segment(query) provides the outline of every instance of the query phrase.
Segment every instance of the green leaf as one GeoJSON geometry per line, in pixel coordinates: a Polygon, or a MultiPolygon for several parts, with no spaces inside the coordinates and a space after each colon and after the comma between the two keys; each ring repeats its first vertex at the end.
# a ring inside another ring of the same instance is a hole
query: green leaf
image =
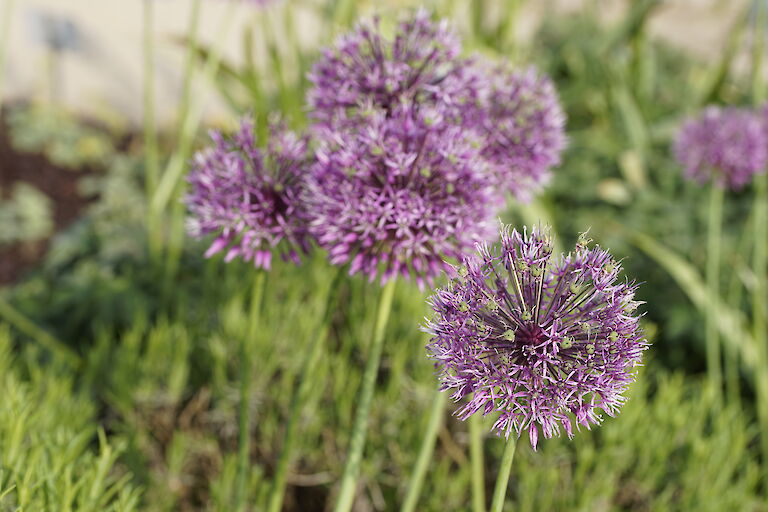
{"type": "Polygon", "coordinates": [[[715,316],[718,329],[726,343],[726,349],[737,350],[747,369],[753,373],[756,369],[757,355],[752,337],[746,326],[744,315],[739,311],[730,307],[720,296],[712,297],[704,284],[703,278],[695,267],[674,251],[658,242],[648,235],[637,231],[627,230],[631,242],[644,252],[668,273],[696,307],[703,314],[715,316]]]}

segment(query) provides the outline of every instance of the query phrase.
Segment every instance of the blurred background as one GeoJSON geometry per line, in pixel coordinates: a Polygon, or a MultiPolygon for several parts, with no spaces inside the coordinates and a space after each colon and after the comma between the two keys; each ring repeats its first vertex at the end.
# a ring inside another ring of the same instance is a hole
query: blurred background
{"type": "MultiPolygon", "coordinates": [[[[503,219],[517,227],[549,222],[565,248],[584,230],[622,261],[626,275],[641,282],[645,332],[653,344],[623,412],[595,430],[541,442],[537,453],[521,442],[508,495],[519,510],[768,510],[768,348],[765,344],[765,270],[753,258],[762,195],[755,185],[725,195],[719,296],[709,294],[705,284],[707,189],[685,180],[669,149],[682,120],[709,104],[759,106],[765,98],[765,2],[713,0],[521,0],[433,1],[277,0],[270,2],[223,0],[0,0],[0,386],[0,508],[35,510],[231,510],[237,470],[237,345],[249,327],[251,265],[202,256],[206,246],[184,235],[184,179],[192,153],[206,144],[209,128],[232,129],[241,115],[252,115],[260,125],[277,112],[296,130],[306,127],[306,73],[321,49],[373,12],[392,20],[420,4],[451,21],[463,37],[465,51],[538,68],[553,78],[567,115],[568,148],[548,187],[529,204],[512,203],[503,219]],[[707,371],[703,320],[714,315],[722,348],[723,384],[718,386],[707,371]]],[[[397,289],[354,510],[398,510],[420,445],[436,383],[419,326],[427,312],[426,293],[403,281],[397,289]]],[[[250,510],[263,510],[271,486],[300,359],[323,310],[322,294],[335,272],[317,250],[300,268],[279,261],[268,278],[262,325],[253,343],[256,367],[249,404],[253,418],[247,491],[250,510]]],[[[298,455],[288,474],[284,511],[323,511],[332,500],[342,468],[379,288],[354,277],[343,286],[314,389],[301,419],[298,455]]],[[[467,425],[452,417],[448,406],[417,510],[468,510],[471,485],[467,425]]],[[[488,433],[484,448],[489,494],[504,443],[488,433]]]]}
{"type": "MultiPolygon", "coordinates": [[[[56,84],[56,100],[62,105],[88,115],[120,114],[135,125],[141,122],[142,61],[141,56],[143,18],[141,1],[106,0],[95,5],[87,0],[13,0],[17,4],[7,33],[8,45],[4,87],[6,100],[45,98],[50,94],[51,77],[56,84]],[[55,70],[50,70],[51,38],[61,37],[63,43],[55,70]]],[[[730,25],[749,2],[716,0],[676,0],[662,4],[648,21],[647,29],[649,34],[699,57],[713,57],[725,43],[730,25]]],[[[158,118],[165,122],[173,119],[182,82],[184,53],[180,38],[185,37],[192,4],[189,0],[160,0],[155,7],[156,67],[157,78],[158,118]]],[[[553,0],[541,2],[528,2],[516,17],[513,38],[529,42],[547,16],[555,11],[563,16],[580,11],[591,2],[582,0],[553,0]]],[[[220,42],[228,59],[241,64],[244,58],[240,34],[256,17],[252,3],[240,2],[220,42]]],[[[309,48],[323,41],[316,13],[308,6],[309,2],[291,8],[290,14],[301,28],[299,35],[303,47],[309,48]]],[[[227,2],[215,0],[208,3],[199,28],[201,39],[209,43],[218,36],[217,30],[228,11],[227,2]]],[[[628,3],[617,0],[600,2],[599,16],[602,21],[609,22],[619,20],[628,3]]],[[[409,2],[395,1],[361,8],[396,12],[409,2]]],[[[228,114],[214,97],[207,106],[208,116],[219,116],[228,114]]],[[[457,2],[456,11],[469,11],[468,7],[457,2]]],[[[262,46],[263,42],[256,40],[254,46],[262,46]]],[[[459,15],[456,22],[468,19],[459,15]]],[[[203,89],[211,84],[196,84],[203,89]]]]}

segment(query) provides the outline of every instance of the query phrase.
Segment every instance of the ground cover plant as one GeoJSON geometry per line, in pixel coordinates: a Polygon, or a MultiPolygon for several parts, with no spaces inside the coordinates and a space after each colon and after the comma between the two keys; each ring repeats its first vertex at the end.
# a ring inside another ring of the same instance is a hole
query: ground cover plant
{"type": "Polygon", "coordinates": [[[251,2],[241,62],[228,61],[219,45],[198,39],[208,0],[192,0],[188,30],[173,43],[187,56],[177,127],[159,132],[153,121],[153,1],[145,1],[145,125],[131,135],[36,105],[5,108],[0,214],[13,227],[0,232],[0,254],[16,254],[31,239],[38,249],[0,290],[0,508],[11,510],[766,510],[768,486],[768,346],[765,339],[768,212],[765,169],[768,146],[762,70],[766,7],[758,2],[736,21],[723,54],[701,61],[651,37],[648,27],[661,2],[628,2],[619,21],[600,21],[598,1],[565,16],[555,11],[528,41],[518,40],[515,21],[529,3],[504,10],[501,2],[430,2],[428,11],[408,2],[377,10],[365,2],[251,2]],[[59,198],[42,183],[25,184],[13,167],[40,161],[60,173],[77,217],[56,215],[59,198]],[[209,134],[193,84],[210,82],[232,112],[227,122],[209,134]],[[311,15],[321,29],[311,44],[299,37],[295,12],[311,15]],[[54,213],[19,198],[18,186],[52,198],[54,213]],[[751,64],[744,70],[731,65],[737,52],[751,64]]]}

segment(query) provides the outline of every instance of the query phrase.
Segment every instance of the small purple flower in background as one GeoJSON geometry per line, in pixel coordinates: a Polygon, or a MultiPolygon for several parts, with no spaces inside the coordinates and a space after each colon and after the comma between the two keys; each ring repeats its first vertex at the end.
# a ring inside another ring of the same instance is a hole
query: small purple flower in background
{"type": "Polygon", "coordinates": [[[412,17],[399,22],[393,41],[387,39],[381,34],[378,18],[371,24],[361,24],[351,33],[341,36],[332,48],[326,49],[313,67],[309,77],[313,85],[308,92],[308,102],[312,110],[310,115],[318,124],[333,125],[361,122],[359,115],[361,107],[368,106],[389,111],[405,102],[432,105],[439,101],[445,109],[452,108],[454,117],[458,115],[465,105],[479,101],[485,78],[476,71],[469,60],[460,57],[461,47],[458,37],[445,20],[434,22],[426,11],[420,9],[412,17]]]}
{"type": "Polygon", "coordinates": [[[532,446],[536,448],[540,427],[546,439],[559,434],[561,426],[570,438],[573,434],[573,423],[587,427],[601,422],[600,409],[613,417],[625,400],[623,394],[635,377],[634,368],[640,364],[642,353],[648,346],[639,327],[638,302],[634,300],[635,285],[619,280],[620,265],[599,247],[588,248],[586,234],[580,237],[574,253],[554,258],[552,241],[547,232],[537,229],[522,234],[503,228],[499,250],[482,246],[457,269],[458,276],[444,289],[440,289],[429,299],[435,314],[424,329],[432,335],[428,349],[437,366],[443,390],[452,392],[452,398],[457,401],[467,397],[468,401],[456,414],[463,420],[476,413],[500,413],[492,428],[507,438],[514,429],[518,434],[527,429],[532,446]]]}
{"type": "Polygon", "coordinates": [[[372,280],[381,272],[383,282],[400,274],[414,275],[420,286],[446,268],[445,258],[459,258],[478,242],[496,235],[496,217],[503,200],[492,188],[492,182],[478,153],[479,144],[459,127],[447,122],[439,110],[401,105],[387,114],[380,110],[367,110],[365,127],[343,129],[318,128],[320,145],[307,194],[308,208],[313,219],[311,229],[319,244],[328,250],[331,262],[335,264],[350,263],[350,273],[363,272],[372,280]]]}
{"type": "Polygon", "coordinates": [[[674,152],[677,159],[684,168],[685,176],[700,183],[711,181],[718,186],[738,189],[749,183],[754,175],[764,171],[768,158],[768,138],[766,134],[765,121],[757,114],[749,110],[740,108],[709,106],[699,116],[688,120],[681,129],[674,144],[674,152]]]}
{"type": "Polygon", "coordinates": [[[206,253],[207,257],[226,249],[225,262],[239,257],[246,261],[253,261],[255,266],[269,269],[273,250],[280,244],[282,256],[298,263],[298,252],[307,252],[309,245],[307,216],[300,198],[305,186],[305,176],[311,164],[306,139],[278,126],[273,127],[271,139],[266,150],[256,147],[252,121],[245,120],[231,139],[218,132],[212,132],[213,146],[197,153],[194,157],[189,177],[190,189],[186,199],[189,212],[188,231],[192,236],[200,238],[215,233],[215,239],[206,253]]]}
{"type": "Polygon", "coordinates": [[[512,71],[502,66],[491,72],[492,79],[489,96],[478,115],[480,119],[480,131],[485,144],[482,156],[487,159],[501,186],[520,200],[526,201],[550,179],[550,168],[560,164],[562,152],[566,145],[565,126],[565,116],[553,84],[549,78],[532,68],[522,71],[512,71]]]}

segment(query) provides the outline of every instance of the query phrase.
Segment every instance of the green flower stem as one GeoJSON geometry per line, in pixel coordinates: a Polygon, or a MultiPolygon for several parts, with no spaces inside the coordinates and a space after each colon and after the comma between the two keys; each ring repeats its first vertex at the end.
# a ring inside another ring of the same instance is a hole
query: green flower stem
{"type": "Polygon", "coordinates": [[[469,428],[469,442],[471,469],[472,501],[472,508],[473,512],[485,512],[485,481],[484,468],[483,437],[482,416],[479,414],[473,414],[468,418],[469,428]]]}
{"type": "Polygon", "coordinates": [[[184,120],[189,113],[189,108],[191,97],[193,79],[196,57],[196,51],[200,18],[201,0],[193,0],[192,2],[188,28],[187,30],[188,46],[187,53],[185,57],[184,72],[182,82],[182,94],[179,106],[180,118],[179,117],[180,128],[184,125],[184,120]]]}
{"type": "MultiPolygon", "coordinates": [[[[755,283],[752,300],[753,332],[759,367],[764,368],[768,367],[768,340],[766,314],[766,284],[768,268],[768,176],[765,172],[755,178],[753,269],[755,276],[755,283]]],[[[765,49],[765,34],[768,11],[764,2],[757,2],[752,63],[752,102],[757,108],[765,100],[765,90],[763,76],[763,64],[765,49]]],[[[768,460],[768,372],[755,372],[756,382],[758,420],[760,425],[763,460],[768,460]]],[[[765,474],[766,484],[768,487],[768,469],[765,474]]]]}
{"type": "Polygon", "coordinates": [[[258,11],[258,19],[271,66],[269,71],[276,81],[278,102],[283,115],[288,116],[293,120],[301,118],[304,114],[303,108],[300,100],[298,99],[301,95],[296,93],[292,88],[287,76],[285,67],[287,59],[281,49],[279,42],[285,35],[284,31],[279,36],[276,32],[277,13],[271,13],[267,10],[258,11]]]}
{"type": "Polygon", "coordinates": [[[410,479],[406,496],[401,510],[404,512],[414,512],[420,495],[426,473],[434,452],[435,443],[440,426],[442,425],[448,394],[437,389],[433,399],[427,426],[425,433],[413,472],[410,479]]]}
{"type": "Polygon", "coordinates": [[[239,512],[245,510],[248,497],[248,484],[250,469],[250,428],[251,424],[250,411],[250,403],[252,372],[252,345],[255,341],[260,324],[261,308],[265,285],[265,274],[264,270],[258,270],[254,278],[250,308],[248,329],[240,341],[240,401],[238,425],[239,430],[236,484],[235,497],[235,510],[239,512]]]}
{"type": "Polygon", "coordinates": [[[154,41],[154,0],[143,0],[143,35],[144,69],[143,81],[144,97],[144,110],[143,115],[144,127],[145,186],[147,197],[151,197],[157,185],[159,170],[159,163],[157,135],[155,116],[155,93],[154,66],[155,62],[154,41]]]}
{"type": "Polygon", "coordinates": [[[766,19],[768,12],[765,2],[756,2],[755,29],[753,35],[752,70],[752,97],[753,103],[756,107],[763,101],[764,97],[763,62],[765,51],[765,41],[766,19]]]}
{"type": "MultiPolygon", "coordinates": [[[[173,153],[150,204],[150,208],[156,216],[158,223],[162,220],[169,203],[173,197],[170,215],[170,224],[164,270],[163,296],[167,297],[172,286],[179,267],[184,241],[185,206],[178,199],[184,188],[183,175],[192,156],[193,142],[202,118],[204,102],[199,100],[200,96],[189,98],[188,111],[181,123],[178,150],[173,153]]],[[[228,2],[228,5],[220,21],[212,51],[205,61],[203,69],[203,78],[210,83],[214,81],[221,63],[222,51],[234,17],[236,2],[228,2]]]]}
{"type": "Polygon", "coordinates": [[[297,377],[299,383],[292,398],[291,407],[282,448],[275,473],[273,485],[270,493],[267,510],[271,512],[280,512],[283,503],[287,472],[292,462],[298,425],[301,419],[302,412],[306,409],[310,393],[318,384],[316,380],[317,366],[328,336],[333,313],[336,307],[339,289],[344,277],[344,269],[340,266],[335,277],[329,287],[324,311],[322,316],[320,329],[317,333],[302,364],[301,369],[297,377]]]}
{"type": "MultiPolygon", "coordinates": [[[[724,350],[724,372],[726,395],[728,403],[735,404],[735,409],[742,410],[740,378],[741,364],[739,351],[733,348],[730,350],[724,350]]],[[[726,300],[727,304],[734,305],[742,303],[743,295],[743,289],[739,278],[735,273],[730,278],[729,287],[726,300]]],[[[749,248],[745,246],[745,242],[750,241],[747,237],[742,237],[738,254],[747,254],[749,248]]],[[[750,234],[753,223],[751,217],[746,223],[749,227],[750,234]]]]}
{"type": "MultiPolygon", "coordinates": [[[[768,262],[768,176],[764,173],[755,179],[754,234],[753,270],[755,274],[755,284],[752,297],[753,321],[753,334],[759,359],[758,366],[765,369],[768,364],[768,340],[766,316],[766,286],[768,262]]],[[[756,384],[757,396],[757,412],[762,434],[761,438],[764,460],[768,460],[768,371],[759,371],[754,373],[758,380],[756,384]]],[[[768,471],[765,478],[768,479],[768,471]]]]}
{"type": "MultiPolygon", "coordinates": [[[[200,22],[200,10],[201,0],[193,0],[190,15],[187,31],[188,45],[182,84],[182,96],[178,111],[179,119],[178,133],[183,133],[190,111],[190,98],[194,72],[195,52],[200,22]]],[[[153,208],[150,203],[148,210],[148,220],[149,252],[153,262],[159,262],[161,254],[163,237],[162,220],[162,209],[153,208]]],[[[147,197],[147,201],[153,201],[157,192],[158,182],[154,182],[152,189],[152,194],[147,197]]],[[[153,0],[144,0],[151,4],[153,0]]],[[[160,180],[159,169],[157,179],[160,180]]]]}
{"type": "Polygon", "coordinates": [[[509,0],[506,9],[507,14],[500,23],[498,28],[497,39],[500,43],[501,49],[508,57],[509,61],[518,64],[520,60],[520,49],[517,43],[517,32],[516,25],[519,14],[522,10],[522,5],[524,0],[509,0]]]}
{"type": "Polygon", "coordinates": [[[507,441],[503,455],[494,491],[493,500],[491,507],[491,512],[502,512],[506,495],[507,488],[515,453],[517,440],[517,436],[514,431],[507,441]]]}
{"type": "MultiPolygon", "coordinates": [[[[709,292],[709,300],[714,301],[719,297],[719,276],[722,216],[724,189],[716,185],[711,186],[708,214],[708,235],[706,277],[707,288],[709,292]]],[[[707,366],[710,378],[715,390],[717,401],[721,403],[722,389],[722,377],[721,358],[717,327],[714,315],[707,314],[705,321],[705,331],[707,366]]]]}
{"type": "Polygon", "coordinates": [[[362,386],[358,400],[358,406],[351,435],[347,460],[343,474],[337,503],[335,508],[335,512],[349,512],[352,507],[366,438],[369,415],[382,352],[385,330],[391,308],[395,287],[396,279],[389,280],[383,289],[379,304],[370,352],[363,376],[362,386]]]}

